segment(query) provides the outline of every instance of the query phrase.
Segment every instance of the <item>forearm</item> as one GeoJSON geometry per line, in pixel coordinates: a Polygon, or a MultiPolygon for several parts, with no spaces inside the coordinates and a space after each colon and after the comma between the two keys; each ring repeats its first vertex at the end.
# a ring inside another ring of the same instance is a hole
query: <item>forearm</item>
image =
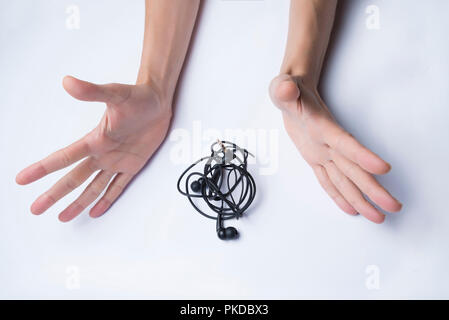
{"type": "Polygon", "coordinates": [[[173,95],[182,67],[189,44],[196,18],[200,0],[146,0],[144,41],[140,68],[138,76],[137,83],[146,83],[154,86],[161,91],[161,94],[169,98],[173,95]]]}
{"type": "Polygon", "coordinates": [[[333,24],[337,4],[337,0],[291,0],[290,13],[290,18],[287,45],[283,62],[281,69],[281,73],[289,74],[302,77],[304,81],[313,86],[317,86],[319,79],[333,24]]]}

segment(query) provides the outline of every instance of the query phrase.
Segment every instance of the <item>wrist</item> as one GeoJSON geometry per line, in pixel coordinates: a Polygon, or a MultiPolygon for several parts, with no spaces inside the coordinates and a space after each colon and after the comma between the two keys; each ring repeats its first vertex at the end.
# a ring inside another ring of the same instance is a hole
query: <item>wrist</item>
{"type": "Polygon", "coordinates": [[[142,85],[149,86],[156,91],[162,102],[167,105],[167,104],[171,107],[171,103],[173,98],[175,87],[172,81],[165,77],[161,76],[157,76],[156,73],[152,72],[150,68],[145,66],[141,66],[139,70],[136,82],[137,85],[142,85]]]}
{"type": "Polygon", "coordinates": [[[289,75],[293,77],[300,78],[302,85],[306,86],[311,89],[316,90],[318,86],[320,73],[312,69],[300,62],[288,61],[284,61],[280,71],[281,74],[285,74],[289,75]]]}

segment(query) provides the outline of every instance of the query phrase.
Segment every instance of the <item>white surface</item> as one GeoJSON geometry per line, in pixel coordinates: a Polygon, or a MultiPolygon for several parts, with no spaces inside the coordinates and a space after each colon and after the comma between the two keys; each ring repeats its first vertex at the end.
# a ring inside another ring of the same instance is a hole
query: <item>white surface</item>
{"type": "MultiPolygon", "coordinates": [[[[30,186],[20,187],[14,183],[15,174],[22,168],[80,137],[97,123],[104,109],[102,104],[77,102],[64,92],[60,82],[65,73],[96,82],[133,82],[138,68],[143,30],[143,1],[0,1],[0,86],[1,90],[0,129],[2,160],[0,176],[0,298],[449,298],[448,215],[447,209],[449,92],[448,88],[449,50],[447,39],[449,1],[346,1],[343,9],[344,23],[337,23],[337,34],[328,59],[322,86],[323,95],[340,122],[364,143],[392,163],[393,171],[380,179],[404,204],[403,212],[389,216],[383,225],[375,225],[359,217],[353,218],[341,213],[323,191],[283,130],[280,114],[270,103],[267,93],[268,83],[277,72],[283,56],[288,19],[288,1],[209,1],[204,5],[194,43],[180,86],[173,129],[186,129],[193,134],[194,121],[201,120],[202,130],[248,129],[278,132],[275,147],[267,157],[277,171],[271,175],[256,175],[259,199],[248,217],[234,223],[243,235],[238,242],[221,242],[215,236],[214,223],[198,216],[175,190],[176,179],[186,165],[171,162],[170,153],[178,144],[168,139],[156,156],[109,212],[100,219],[91,220],[85,212],[70,224],[59,223],[56,216],[82,189],[66,197],[42,216],[36,217],[28,213],[31,202],[63,174],[58,172],[30,186]],[[69,30],[65,27],[66,9],[71,3],[80,7],[80,30],[69,30]],[[380,30],[368,30],[365,25],[367,6],[373,4],[380,8],[380,30]],[[366,285],[370,264],[378,267],[380,279],[378,290],[369,290],[366,285]]],[[[213,137],[191,138],[191,142],[207,149],[213,137]]],[[[262,163],[251,166],[256,173],[262,163]]],[[[265,159],[258,148],[259,159],[265,159]]]]}

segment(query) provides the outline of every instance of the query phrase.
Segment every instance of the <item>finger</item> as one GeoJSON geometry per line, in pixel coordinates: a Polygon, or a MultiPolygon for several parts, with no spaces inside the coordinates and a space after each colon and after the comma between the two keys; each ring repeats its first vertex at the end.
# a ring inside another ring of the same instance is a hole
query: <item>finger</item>
{"type": "Polygon", "coordinates": [[[63,80],[63,86],[66,91],[73,97],[79,100],[86,101],[93,101],[109,103],[114,104],[118,104],[122,102],[128,98],[131,92],[131,86],[127,85],[119,84],[106,84],[102,85],[96,84],[78,79],[70,76],[66,76],[63,80]]]}
{"type": "Polygon", "coordinates": [[[33,182],[53,172],[66,167],[89,155],[89,146],[84,137],[68,146],[53,153],[44,159],[31,165],[20,172],[16,177],[16,183],[23,185],[33,182]]]}
{"type": "Polygon", "coordinates": [[[346,176],[365,194],[375,203],[383,209],[389,212],[398,212],[401,208],[401,203],[390,194],[374,177],[359,166],[336,152],[332,152],[332,158],[336,165],[342,172],[346,176]]]}
{"type": "Polygon", "coordinates": [[[326,163],[325,167],[330,179],[339,191],[343,196],[355,210],[371,221],[377,223],[381,223],[385,220],[385,215],[379,211],[366,200],[361,192],[336,166],[332,160],[326,163]]]}
{"type": "Polygon", "coordinates": [[[317,178],[319,182],[322,187],[333,200],[341,210],[351,215],[357,215],[357,211],[348,203],[330,180],[326,171],[323,166],[319,165],[319,166],[314,167],[314,171],[317,178]]]}
{"type": "Polygon", "coordinates": [[[92,158],[87,158],[54,184],[50,189],[35,200],[31,207],[31,212],[34,214],[41,214],[60,199],[72,191],[79,186],[85,181],[97,170],[94,166],[94,162],[92,158]]]}
{"type": "Polygon", "coordinates": [[[90,211],[90,216],[94,218],[98,217],[104,214],[109,208],[112,204],[120,195],[126,187],[131,180],[133,176],[128,174],[120,173],[115,176],[113,180],[110,184],[107,190],[103,196],[90,211]]]}
{"type": "Polygon", "coordinates": [[[272,80],[269,90],[271,98],[274,104],[280,108],[286,107],[288,103],[296,103],[300,95],[300,91],[296,82],[294,78],[289,75],[285,74],[281,74],[272,80]]]}
{"type": "Polygon", "coordinates": [[[386,174],[391,168],[391,166],[377,155],[365,147],[360,143],[351,135],[341,127],[332,122],[331,121],[324,134],[324,141],[332,148],[367,171],[373,174],[386,174]]]}
{"type": "Polygon", "coordinates": [[[67,222],[71,220],[77,216],[96,199],[101,194],[108,184],[113,177],[114,173],[101,170],[95,177],[78,198],[64,210],[59,214],[59,220],[63,222],[67,222]]]}

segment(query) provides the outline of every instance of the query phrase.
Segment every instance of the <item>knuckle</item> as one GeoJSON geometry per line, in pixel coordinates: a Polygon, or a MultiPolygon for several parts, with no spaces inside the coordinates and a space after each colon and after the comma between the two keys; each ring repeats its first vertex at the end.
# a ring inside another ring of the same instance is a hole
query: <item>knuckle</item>
{"type": "Polygon", "coordinates": [[[117,184],[112,184],[109,188],[107,194],[107,196],[110,202],[112,202],[120,195],[123,190],[122,186],[117,184]]]}
{"type": "Polygon", "coordinates": [[[74,189],[79,186],[78,181],[75,180],[75,179],[68,177],[65,181],[65,187],[70,190],[74,189]]]}
{"type": "Polygon", "coordinates": [[[88,192],[89,198],[97,197],[100,194],[102,190],[100,185],[96,184],[92,184],[88,190],[89,194],[88,192]]]}
{"type": "Polygon", "coordinates": [[[118,192],[122,192],[124,190],[125,186],[121,184],[117,184],[114,186],[115,188],[118,192]]]}
{"type": "Polygon", "coordinates": [[[341,132],[337,135],[335,145],[337,150],[338,149],[344,149],[344,148],[348,141],[349,141],[354,138],[352,136],[352,135],[348,132],[342,129],[341,128],[341,132]]]}
{"type": "Polygon", "coordinates": [[[332,159],[326,159],[322,164],[322,166],[326,168],[330,168],[333,164],[334,163],[332,159]]]}
{"type": "Polygon", "coordinates": [[[358,170],[356,169],[358,169],[356,165],[348,165],[346,169],[346,173],[348,177],[354,177],[356,174],[358,170]]]}
{"type": "Polygon", "coordinates": [[[104,196],[101,200],[102,201],[106,204],[106,207],[110,207],[112,204],[114,200],[108,196],[104,196]]]}
{"type": "Polygon", "coordinates": [[[333,199],[335,201],[337,201],[340,197],[340,195],[336,192],[328,192],[328,193],[332,200],[333,199]]]}
{"type": "Polygon", "coordinates": [[[311,165],[312,168],[315,173],[315,174],[319,180],[322,180],[324,177],[323,171],[324,169],[322,165],[318,164],[313,164],[315,165],[311,165]]]}
{"type": "Polygon", "coordinates": [[[336,159],[337,157],[337,153],[335,149],[330,147],[329,145],[325,144],[325,149],[327,153],[327,161],[332,161],[336,159]]]}
{"type": "Polygon", "coordinates": [[[42,160],[41,159],[38,163],[43,170],[44,173],[47,174],[49,173],[49,171],[46,166],[45,163],[46,162],[42,160]]]}
{"type": "Polygon", "coordinates": [[[366,187],[365,190],[365,192],[364,192],[370,199],[374,197],[373,196],[377,193],[376,192],[375,188],[371,187],[366,187]]]}
{"type": "Polygon", "coordinates": [[[348,201],[352,207],[357,208],[361,207],[360,206],[360,202],[361,203],[359,199],[355,198],[351,198],[349,199],[348,200],[348,201]]]}
{"type": "Polygon", "coordinates": [[[342,147],[344,143],[344,141],[343,141],[346,137],[345,133],[340,133],[340,135],[339,133],[335,139],[335,145],[336,149],[338,149],[342,148],[342,147]]]}
{"type": "Polygon", "coordinates": [[[53,195],[51,191],[48,191],[43,194],[46,196],[49,200],[50,198],[51,203],[53,204],[57,202],[57,198],[53,195]]]}
{"type": "Polygon", "coordinates": [[[365,194],[369,196],[369,198],[373,198],[381,192],[381,189],[377,187],[373,186],[366,186],[365,189],[365,194]]]}
{"type": "Polygon", "coordinates": [[[81,211],[84,210],[87,206],[88,205],[87,201],[83,201],[83,199],[79,198],[81,199],[78,199],[73,202],[73,206],[79,210],[81,211]]]}
{"type": "Polygon", "coordinates": [[[346,184],[346,179],[342,176],[338,175],[335,179],[335,184],[338,188],[342,189],[345,188],[346,184]]]}
{"type": "Polygon", "coordinates": [[[101,179],[95,179],[88,188],[90,192],[90,196],[95,198],[99,196],[97,195],[100,195],[104,188],[107,184],[109,180],[108,176],[106,175],[104,175],[99,178],[101,179]]]}
{"type": "Polygon", "coordinates": [[[62,165],[65,167],[69,166],[70,164],[70,156],[69,156],[67,151],[66,149],[62,149],[60,152],[62,165]]]}

